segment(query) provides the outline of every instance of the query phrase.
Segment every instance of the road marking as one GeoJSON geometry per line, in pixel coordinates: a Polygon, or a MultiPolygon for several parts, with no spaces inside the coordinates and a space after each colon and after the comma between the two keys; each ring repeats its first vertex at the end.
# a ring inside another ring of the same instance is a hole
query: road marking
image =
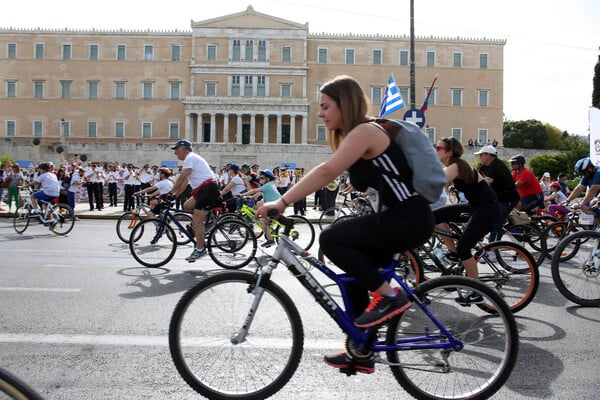
{"type": "MultiPolygon", "coordinates": [[[[79,335],[75,334],[71,335],[53,334],[30,334],[22,333],[18,334],[0,333],[0,343],[20,343],[43,344],[72,345],[94,345],[117,346],[168,346],[168,336],[136,336],[114,335],[79,335]]],[[[340,346],[340,340],[318,339],[305,340],[304,349],[327,350],[338,349],[340,346]]],[[[276,338],[269,338],[258,344],[271,348],[281,348],[289,346],[289,340],[280,340],[276,338]]]]}
{"type": "Polygon", "coordinates": [[[82,290],[81,288],[53,288],[31,287],[0,287],[0,291],[24,292],[78,292],[82,290]]]}

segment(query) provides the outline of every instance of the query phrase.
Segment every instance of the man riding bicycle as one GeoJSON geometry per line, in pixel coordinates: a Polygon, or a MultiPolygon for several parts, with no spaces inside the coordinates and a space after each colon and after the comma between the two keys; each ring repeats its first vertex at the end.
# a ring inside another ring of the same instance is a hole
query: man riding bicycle
{"type": "MultiPolygon", "coordinates": [[[[38,175],[33,178],[31,182],[21,187],[24,188],[28,188],[38,183],[40,184],[40,189],[31,195],[31,201],[34,209],[32,210],[31,215],[40,215],[41,213],[38,203],[38,200],[49,203],[54,202],[59,195],[60,188],[56,174],[51,172],[52,166],[50,163],[42,163],[37,167],[38,171],[38,175]]],[[[44,212],[46,207],[43,204],[44,212]]]]}
{"type": "Polygon", "coordinates": [[[585,157],[575,162],[574,171],[577,176],[581,176],[580,182],[573,190],[567,198],[566,202],[568,203],[579,196],[582,191],[586,190],[585,195],[578,205],[585,214],[593,214],[596,218],[600,218],[600,209],[591,206],[590,202],[596,197],[600,191],[600,168],[593,165],[589,157],[585,157]]]}

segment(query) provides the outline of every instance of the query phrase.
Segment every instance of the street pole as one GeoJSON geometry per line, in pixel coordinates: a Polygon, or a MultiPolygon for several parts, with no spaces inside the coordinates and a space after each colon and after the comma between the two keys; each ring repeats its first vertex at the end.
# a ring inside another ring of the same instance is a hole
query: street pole
{"type": "Polygon", "coordinates": [[[415,90],[415,54],[414,31],[414,0],[410,0],[410,109],[416,109],[415,90]]]}

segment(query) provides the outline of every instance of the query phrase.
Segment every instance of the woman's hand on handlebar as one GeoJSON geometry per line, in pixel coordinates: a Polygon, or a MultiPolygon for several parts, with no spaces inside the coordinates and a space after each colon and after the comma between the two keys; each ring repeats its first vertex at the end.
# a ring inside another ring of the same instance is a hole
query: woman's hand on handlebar
{"type": "Polygon", "coordinates": [[[261,206],[257,211],[254,218],[260,218],[275,217],[281,214],[285,211],[286,207],[282,200],[277,200],[275,201],[266,203],[261,206]],[[272,210],[276,210],[276,215],[272,215],[272,210]]]}

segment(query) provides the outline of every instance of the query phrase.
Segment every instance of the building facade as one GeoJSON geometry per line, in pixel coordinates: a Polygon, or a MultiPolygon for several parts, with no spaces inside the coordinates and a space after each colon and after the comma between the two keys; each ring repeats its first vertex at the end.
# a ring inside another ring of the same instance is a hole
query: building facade
{"type": "MultiPolygon", "coordinates": [[[[311,34],[307,25],[257,12],[250,6],[242,12],[208,20],[191,22],[191,32],[59,30],[0,28],[0,137],[4,139],[0,152],[13,151],[37,138],[43,143],[64,143],[74,148],[109,144],[114,151],[116,145],[163,145],[185,137],[209,152],[235,151],[269,153],[271,144],[292,154],[301,146],[326,146],[326,129],[319,118],[319,86],[334,76],[346,74],[357,78],[370,98],[372,115],[378,114],[389,76],[393,74],[407,107],[388,116],[401,119],[414,97],[416,108],[420,108],[433,79],[437,78],[429,99],[424,132],[432,141],[453,135],[466,144],[469,139],[484,142],[502,139],[503,107],[503,58],[504,40],[420,37],[415,39],[415,93],[410,93],[410,38],[406,36],[311,34]]],[[[297,160],[309,167],[319,161],[297,160]]]]}

